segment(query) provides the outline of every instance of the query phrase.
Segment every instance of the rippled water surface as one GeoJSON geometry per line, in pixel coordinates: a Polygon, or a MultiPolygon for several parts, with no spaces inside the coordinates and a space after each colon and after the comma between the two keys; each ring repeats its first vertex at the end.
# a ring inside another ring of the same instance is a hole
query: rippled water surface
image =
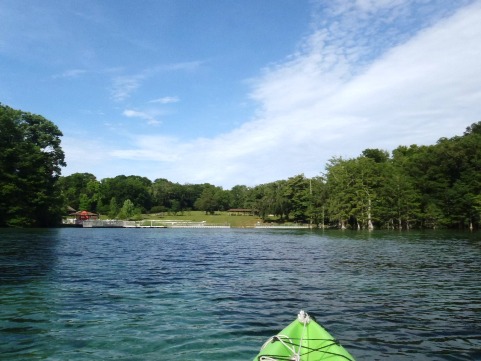
{"type": "Polygon", "coordinates": [[[200,229],[52,229],[48,230],[0,230],[0,360],[252,360],[265,340],[292,321],[301,308],[310,312],[359,360],[481,360],[481,233],[414,232],[404,233],[375,231],[371,233],[280,230],[200,229]]]}

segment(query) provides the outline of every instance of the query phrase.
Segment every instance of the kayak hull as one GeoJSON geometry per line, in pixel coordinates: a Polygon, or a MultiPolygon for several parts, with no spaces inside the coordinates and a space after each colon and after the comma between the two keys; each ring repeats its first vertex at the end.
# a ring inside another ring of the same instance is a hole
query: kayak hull
{"type": "Polygon", "coordinates": [[[254,359],[254,361],[272,361],[276,360],[315,361],[321,360],[334,361],[354,361],[354,359],[344,347],[328,333],[326,329],[301,311],[297,319],[290,324],[276,335],[270,338],[264,345],[259,353],[254,359]],[[301,313],[307,316],[307,323],[305,318],[301,318],[301,313]]]}

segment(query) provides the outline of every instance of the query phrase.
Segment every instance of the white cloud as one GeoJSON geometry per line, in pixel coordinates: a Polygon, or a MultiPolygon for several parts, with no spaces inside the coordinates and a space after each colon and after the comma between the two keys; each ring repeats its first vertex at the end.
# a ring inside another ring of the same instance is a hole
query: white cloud
{"type": "Polygon", "coordinates": [[[136,147],[135,149],[119,149],[111,151],[110,154],[114,157],[132,160],[140,160],[149,162],[153,161],[158,162],[173,162],[181,160],[188,152],[186,148],[188,145],[182,145],[178,139],[171,137],[146,135],[148,136],[134,137],[133,141],[136,147]]]}
{"type": "MultiPolygon", "coordinates": [[[[160,175],[169,179],[182,182],[207,182],[227,186],[238,184],[254,185],[303,173],[309,176],[319,174],[330,157],[340,155],[349,157],[358,156],[365,148],[380,148],[390,150],[400,145],[421,144],[432,144],[441,137],[461,134],[468,125],[479,120],[481,112],[481,68],[479,64],[481,60],[481,2],[477,1],[472,5],[406,39],[400,34],[401,41],[381,39],[379,44],[370,38],[372,31],[371,26],[380,27],[377,10],[384,12],[394,9],[396,14],[391,14],[390,22],[406,13],[399,9],[400,1],[360,1],[356,12],[348,12],[348,19],[336,20],[315,31],[300,50],[288,60],[269,69],[254,82],[251,95],[259,104],[260,108],[257,116],[234,131],[209,139],[198,139],[189,143],[173,138],[142,136],[135,138],[135,147],[114,151],[111,156],[130,159],[151,164],[147,175],[154,179],[160,175]],[[356,34],[350,34],[346,26],[351,26],[356,30],[356,34]],[[152,162],[164,162],[158,167],[153,166],[152,162]]],[[[126,116],[144,117],[145,113],[130,111],[126,116]]]]}
{"type": "Polygon", "coordinates": [[[112,160],[104,156],[108,153],[108,146],[102,141],[98,139],[90,139],[86,138],[85,134],[74,134],[76,135],[62,137],[62,148],[66,156],[67,170],[69,172],[63,171],[63,175],[66,175],[79,172],[81,173],[86,172],[97,173],[94,169],[100,169],[106,165],[104,164],[112,164],[112,160]]]}

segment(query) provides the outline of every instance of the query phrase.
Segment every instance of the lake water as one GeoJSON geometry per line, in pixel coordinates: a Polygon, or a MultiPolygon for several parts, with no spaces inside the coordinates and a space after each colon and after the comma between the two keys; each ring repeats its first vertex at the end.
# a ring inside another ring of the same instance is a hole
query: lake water
{"type": "Polygon", "coordinates": [[[481,233],[417,232],[388,232],[376,231],[369,233],[334,231],[227,229],[63,229],[42,230],[0,230],[0,359],[11,360],[252,360],[265,340],[292,321],[301,308],[310,312],[359,360],[481,360],[481,233]]]}

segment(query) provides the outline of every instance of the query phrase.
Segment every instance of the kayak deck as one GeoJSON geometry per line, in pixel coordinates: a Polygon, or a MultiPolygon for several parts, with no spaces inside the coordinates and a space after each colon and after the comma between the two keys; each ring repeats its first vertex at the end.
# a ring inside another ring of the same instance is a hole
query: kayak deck
{"type": "Polygon", "coordinates": [[[307,313],[300,311],[298,318],[276,335],[270,338],[262,347],[260,352],[254,359],[254,361],[316,361],[320,360],[337,361],[354,361],[354,358],[341,346],[339,342],[330,335],[325,328],[309,317],[307,313]]]}

